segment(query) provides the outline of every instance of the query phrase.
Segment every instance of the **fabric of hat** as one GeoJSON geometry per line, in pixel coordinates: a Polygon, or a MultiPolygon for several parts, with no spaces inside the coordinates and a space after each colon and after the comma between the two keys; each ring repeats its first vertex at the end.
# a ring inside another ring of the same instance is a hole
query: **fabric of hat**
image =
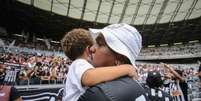
{"type": "Polygon", "coordinates": [[[135,61],[139,53],[142,46],[142,40],[141,36],[137,30],[133,27],[127,24],[123,23],[121,24],[114,24],[107,26],[101,30],[100,31],[103,35],[106,41],[106,42],[111,49],[116,52],[120,54],[125,56],[131,61],[132,65],[135,65],[135,61]]]}

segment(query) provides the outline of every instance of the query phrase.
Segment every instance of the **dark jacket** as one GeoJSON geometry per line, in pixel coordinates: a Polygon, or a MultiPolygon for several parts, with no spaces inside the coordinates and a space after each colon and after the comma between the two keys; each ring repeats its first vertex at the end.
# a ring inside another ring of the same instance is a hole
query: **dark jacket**
{"type": "Polygon", "coordinates": [[[79,99],[78,101],[147,101],[146,94],[145,96],[145,91],[141,85],[136,81],[128,77],[123,77],[125,78],[122,78],[108,82],[102,83],[88,89],[86,91],[79,99]]]}

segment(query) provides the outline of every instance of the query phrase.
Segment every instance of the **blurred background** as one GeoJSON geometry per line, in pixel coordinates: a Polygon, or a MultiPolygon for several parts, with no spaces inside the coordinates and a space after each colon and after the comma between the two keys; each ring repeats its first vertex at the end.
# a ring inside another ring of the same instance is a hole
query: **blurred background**
{"type": "Polygon", "coordinates": [[[142,36],[143,42],[143,48],[137,59],[137,66],[139,66],[141,82],[144,83],[147,76],[148,71],[158,71],[162,74],[165,74],[165,69],[159,64],[162,62],[166,63],[184,72],[184,76],[188,84],[188,97],[190,101],[194,99],[201,98],[201,92],[199,89],[201,85],[199,77],[201,69],[200,65],[201,57],[201,0],[0,0],[0,63],[4,69],[0,74],[5,76],[2,83],[16,87],[24,100],[32,100],[37,101],[42,100],[55,101],[62,92],[65,80],[65,76],[68,71],[68,67],[72,62],[65,56],[61,49],[60,40],[66,33],[74,28],[96,28],[98,29],[114,23],[126,23],[136,27],[142,36]]]}

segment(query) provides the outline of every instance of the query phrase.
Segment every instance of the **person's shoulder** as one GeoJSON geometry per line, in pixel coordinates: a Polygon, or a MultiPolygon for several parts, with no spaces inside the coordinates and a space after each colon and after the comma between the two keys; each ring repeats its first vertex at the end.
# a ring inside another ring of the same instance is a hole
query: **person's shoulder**
{"type": "Polygon", "coordinates": [[[92,64],[90,64],[87,60],[83,59],[76,59],[76,61],[75,59],[69,67],[69,71],[73,70],[74,71],[85,71],[86,69],[93,68],[92,64]]]}
{"type": "Polygon", "coordinates": [[[78,65],[83,64],[81,65],[86,64],[90,64],[87,60],[83,59],[77,59],[73,61],[71,65],[78,65]]]}
{"type": "Polygon", "coordinates": [[[132,85],[139,86],[140,86],[140,88],[144,89],[140,83],[136,80],[133,80],[132,78],[125,76],[127,77],[122,77],[109,82],[102,83],[102,85],[126,85],[124,84],[129,85],[131,85],[132,88],[132,85]]]}
{"type": "Polygon", "coordinates": [[[70,66],[74,66],[72,67],[77,66],[87,66],[85,65],[89,66],[93,66],[85,59],[77,59],[75,60],[74,60],[70,66]]]}
{"type": "Polygon", "coordinates": [[[106,95],[108,94],[113,96],[121,98],[122,93],[124,93],[123,96],[124,94],[123,98],[126,97],[130,97],[134,98],[132,99],[137,98],[142,95],[145,96],[145,92],[146,94],[145,90],[139,82],[128,77],[122,77],[124,78],[120,78],[109,82],[107,82],[97,85],[95,85],[101,89],[103,90],[101,91],[110,91],[112,92],[107,92],[106,95]],[[119,89],[116,89],[117,88],[119,89]],[[139,92],[136,92],[137,91],[139,92]]]}

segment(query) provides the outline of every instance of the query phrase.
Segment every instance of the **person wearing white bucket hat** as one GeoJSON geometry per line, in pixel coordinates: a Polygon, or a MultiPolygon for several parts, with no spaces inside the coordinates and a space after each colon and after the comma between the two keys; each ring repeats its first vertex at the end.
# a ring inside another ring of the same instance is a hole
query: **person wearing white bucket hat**
{"type": "MultiPolygon", "coordinates": [[[[114,24],[107,26],[102,29],[89,29],[93,35],[92,36],[96,37],[96,44],[91,47],[92,56],[91,57],[93,65],[97,67],[106,66],[118,65],[125,64],[132,64],[134,68],[138,68],[135,65],[135,61],[139,53],[142,46],[142,40],[141,36],[137,30],[133,27],[127,24],[121,23],[123,24],[114,24]]],[[[80,97],[78,101],[147,101],[147,96],[146,96],[144,88],[139,84],[137,80],[134,80],[128,77],[123,77],[112,81],[99,84],[90,88],[80,97]]]]}
{"type": "Polygon", "coordinates": [[[64,52],[68,58],[72,60],[73,61],[71,65],[69,66],[68,73],[66,77],[66,80],[63,99],[65,101],[76,101],[79,97],[81,95],[85,92],[86,88],[100,83],[110,81],[118,78],[124,76],[128,76],[133,77],[137,74],[135,69],[129,64],[124,64],[116,66],[114,65],[107,65],[106,67],[102,66],[103,67],[96,68],[90,64],[89,59],[88,61],[91,52],[89,50],[90,48],[93,44],[93,40],[90,34],[90,32],[84,29],[78,28],[80,29],[74,29],[66,34],[62,40],[61,43],[64,52]],[[105,77],[102,76],[104,73],[105,77]]]}
{"type": "MultiPolygon", "coordinates": [[[[142,38],[138,31],[133,27],[127,24],[123,23],[119,24],[113,24],[106,27],[101,30],[96,30],[96,33],[101,33],[104,37],[107,44],[112,50],[120,54],[125,56],[130,60],[131,64],[135,67],[135,61],[137,57],[140,52],[142,45],[142,38]]],[[[90,30],[93,31],[94,31],[95,30],[90,30]]],[[[91,33],[94,34],[93,32],[91,33]]]]}

